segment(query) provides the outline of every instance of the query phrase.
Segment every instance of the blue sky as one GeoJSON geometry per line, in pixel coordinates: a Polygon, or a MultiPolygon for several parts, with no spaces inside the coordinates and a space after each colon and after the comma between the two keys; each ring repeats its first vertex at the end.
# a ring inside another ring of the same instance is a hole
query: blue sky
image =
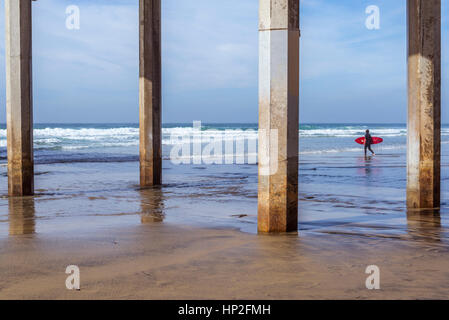
{"type": "MultiPolygon", "coordinates": [[[[301,31],[300,122],[406,122],[406,0],[301,0],[301,31]],[[365,8],[369,5],[380,6],[381,30],[367,30],[365,8]]],[[[35,122],[138,122],[138,0],[40,0],[33,3],[33,28],[34,114],[35,122]],[[65,28],[66,7],[72,4],[79,5],[81,13],[81,30],[69,30],[65,28]]],[[[206,122],[257,122],[258,112],[257,90],[258,72],[258,0],[163,0],[162,16],[163,62],[163,122],[190,122],[197,119],[206,122]]],[[[442,79],[442,121],[448,123],[449,80],[448,1],[443,0],[442,79]]],[[[0,3],[0,123],[5,121],[4,2],[0,3]]]]}

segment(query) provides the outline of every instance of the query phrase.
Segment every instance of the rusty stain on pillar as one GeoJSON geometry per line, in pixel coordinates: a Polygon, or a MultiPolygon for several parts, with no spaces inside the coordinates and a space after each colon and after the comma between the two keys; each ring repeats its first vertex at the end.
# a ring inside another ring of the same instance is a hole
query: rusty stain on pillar
{"type": "Polygon", "coordinates": [[[10,196],[17,196],[32,195],[34,191],[33,133],[33,121],[32,108],[33,104],[32,91],[32,15],[31,0],[6,0],[5,6],[6,56],[6,97],[7,119],[7,146],[8,168],[8,190],[10,196]]]}
{"type": "Polygon", "coordinates": [[[259,175],[258,198],[258,231],[262,233],[269,232],[292,232],[297,231],[298,219],[298,162],[299,92],[299,0],[260,0],[259,15],[259,138],[259,175]]]}
{"type": "Polygon", "coordinates": [[[440,204],[440,141],[441,119],[441,0],[408,0],[407,6],[408,22],[408,124],[407,153],[407,208],[438,208],[440,204]]]}
{"type": "Polygon", "coordinates": [[[142,187],[160,185],[161,183],[162,160],[161,153],[162,146],[161,137],[161,27],[161,0],[140,0],[139,7],[139,18],[140,22],[139,31],[140,52],[139,56],[140,62],[139,87],[139,105],[140,109],[139,113],[140,131],[140,184],[142,187]]]}

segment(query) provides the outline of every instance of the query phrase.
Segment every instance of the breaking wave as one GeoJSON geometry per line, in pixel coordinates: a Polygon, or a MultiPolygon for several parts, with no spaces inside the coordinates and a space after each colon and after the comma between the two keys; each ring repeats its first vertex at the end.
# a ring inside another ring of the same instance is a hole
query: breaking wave
{"type": "MultiPolygon", "coordinates": [[[[65,160],[75,156],[82,160],[86,157],[81,154],[92,153],[103,154],[105,158],[117,159],[118,155],[126,156],[126,159],[134,159],[138,153],[139,137],[139,129],[137,124],[117,124],[72,124],[36,124],[33,132],[34,136],[34,145],[37,158],[53,159],[60,158],[62,153],[65,160]]],[[[299,131],[300,141],[300,153],[305,154],[360,151],[360,147],[354,144],[354,138],[362,136],[368,127],[371,131],[372,135],[384,138],[383,149],[400,149],[405,147],[407,130],[405,125],[401,124],[394,125],[382,124],[375,125],[331,124],[302,124],[299,131]]],[[[167,124],[162,128],[162,140],[164,156],[168,156],[170,148],[176,145],[188,143],[198,143],[207,144],[219,138],[224,142],[229,141],[240,142],[245,141],[256,141],[258,137],[257,124],[205,124],[200,128],[195,128],[190,124],[167,124]]],[[[0,127],[0,160],[6,160],[6,129],[4,125],[0,127]]],[[[449,139],[449,127],[444,125],[441,132],[443,143],[447,143],[449,139]]]]}

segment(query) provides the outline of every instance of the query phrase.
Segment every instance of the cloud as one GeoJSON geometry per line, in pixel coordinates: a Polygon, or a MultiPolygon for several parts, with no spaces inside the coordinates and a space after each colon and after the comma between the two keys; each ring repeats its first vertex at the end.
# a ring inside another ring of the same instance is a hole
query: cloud
{"type": "MultiPolygon", "coordinates": [[[[405,121],[406,95],[406,15],[405,1],[362,0],[355,2],[351,0],[301,0],[301,121],[322,121],[324,113],[327,121],[363,121],[367,119],[378,121],[405,121]],[[381,29],[373,31],[365,29],[365,7],[374,4],[381,8],[381,29]],[[359,110],[363,110],[362,116],[357,115],[359,110]]],[[[37,121],[88,121],[92,122],[117,121],[137,122],[138,98],[138,0],[40,0],[33,3],[33,40],[35,111],[37,121]],[[65,29],[66,5],[78,4],[81,11],[81,30],[69,30],[65,29]]],[[[162,43],[164,122],[189,121],[190,117],[207,121],[257,121],[258,49],[258,0],[163,0],[162,5],[162,43]]],[[[443,83],[443,122],[448,114],[445,110],[449,96],[449,91],[445,89],[449,83],[448,61],[449,43],[447,39],[449,2],[443,1],[442,79],[443,83]]],[[[5,118],[5,76],[0,78],[0,121],[5,118]]],[[[0,72],[4,72],[4,19],[0,19],[0,72]]],[[[0,5],[0,16],[4,17],[4,6],[0,5]]]]}
{"type": "Polygon", "coordinates": [[[403,17],[398,14],[389,10],[383,10],[381,17],[381,30],[372,31],[365,28],[364,5],[351,7],[336,3],[317,1],[306,1],[303,9],[301,49],[302,61],[302,76],[304,80],[343,75],[352,75],[360,77],[367,76],[385,78],[385,72],[391,76],[392,71],[399,73],[403,71],[403,63],[397,63],[399,59],[403,62],[404,57],[405,31],[405,24],[401,26],[401,22],[405,23],[403,17]],[[394,19],[395,23],[391,23],[394,19]]]}
{"type": "Polygon", "coordinates": [[[178,90],[196,90],[205,89],[254,87],[257,83],[258,48],[257,19],[257,1],[206,1],[198,0],[193,7],[188,1],[179,1],[176,7],[166,4],[164,8],[165,18],[163,25],[163,61],[167,77],[167,85],[171,88],[178,90]]]}

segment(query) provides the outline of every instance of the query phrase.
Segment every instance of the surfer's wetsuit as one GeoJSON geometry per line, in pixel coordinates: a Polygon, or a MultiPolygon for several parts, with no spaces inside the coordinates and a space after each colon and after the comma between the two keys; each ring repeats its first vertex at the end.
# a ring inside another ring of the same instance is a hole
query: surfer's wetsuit
{"type": "Polygon", "coordinates": [[[372,149],[371,150],[372,139],[371,135],[368,132],[365,136],[365,141],[364,148],[365,156],[367,152],[367,148],[373,155],[374,153],[372,149]]]}

